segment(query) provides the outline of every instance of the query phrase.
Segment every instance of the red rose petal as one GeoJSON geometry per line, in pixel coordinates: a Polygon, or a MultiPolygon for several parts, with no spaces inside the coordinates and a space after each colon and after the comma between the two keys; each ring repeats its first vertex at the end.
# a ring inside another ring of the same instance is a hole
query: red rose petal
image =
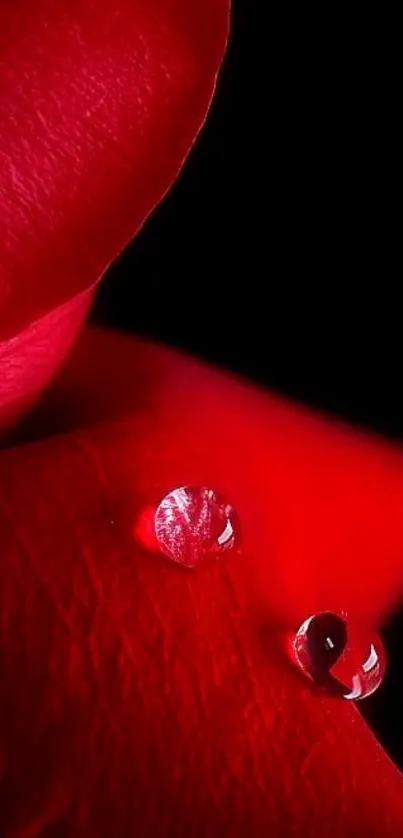
{"type": "Polygon", "coordinates": [[[402,779],[351,704],[319,695],[297,675],[280,645],[282,627],[311,612],[310,604],[334,610],[339,603],[375,621],[402,589],[402,525],[399,515],[403,486],[401,451],[320,418],[162,349],[97,334],[111,360],[110,374],[101,379],[96,353],[83,373],[78,346],[63,377],[71,397],[93,378],[88,398],[69,418],[77,425],[85,423],[92,396],[111,416],[111,404],[127,413],[126,421],[85,429],[0,454],[0,677],[0,831],[2,835],[42,834],[32,827],[46,824],[46,835],[67,838],[169,838],[275,835],[279,838],[344,838],[351,835],[392,838],[403,832],[402,779]],[[188,573],[139,546],[131,532],[138,513],[164,491],[181,483],[206,483],[227,494],[241,518],[244,548],[241,555],[230,555],[203,572],[188,573]],[[132,375],[132,396],[118,396],[132,375]]]}
{"type": "Polygon", "coordinates": [[[82,292],[91,289],[157,203],[175,177],[206,114],[228,29],[228,0],[146,0],[102,0],[95,5],[87,0],[60,0],[56,3],[16,0],[0,8],[0,191],[2,198],[0,228],[0,433],[12,425],[52,376],[73,339],[82,318],[82,292]],[[70,315],[66,316],[65,303],[75,296],[70,315]]]}
{"type": "Polygon", "coordinates": [[[109,421],[146,411],[156,426],[169,422],[169,443],[183,467],[173,473],[167,489],[185,484],[210,485],[223,493],[236,508],[242,508],[242,531],[254,553],[257,588],[281,621],[299,625],[307,616],[322,610],[354,612],[356,618],[381,619],[403,594],[403,453],[400,447],[349,426],[290,403],[165,348],[126,336],[90,329],[81,336],[62,375],[25,431],[36,436],[109,421]]]}
{"type": "Polygon", "coordinates": [[[0,342],[0,433],[3,434],[11,428],[24,412],[34,404],[38,394],[49,382],[60,364],[66,357],[74,339],[84,320],[93,296],[91,290],[81,293],[33,323],[16,336],[5,342],[0,342]]]}
{"type": "Polygon", "coordinates": [[[0,340],[6,338],[78,292],[94,284],[111,261],[133,235],[174,179],[206,113],[227,36],[229,0],[101,0],[95,4],[86,0],[60,0],[56,3],[17,0],[2,5],[0,16],[0,53],[2,60],[0,79],[1,162],[0,177],[2,208],[0,223],[0,340]]]}

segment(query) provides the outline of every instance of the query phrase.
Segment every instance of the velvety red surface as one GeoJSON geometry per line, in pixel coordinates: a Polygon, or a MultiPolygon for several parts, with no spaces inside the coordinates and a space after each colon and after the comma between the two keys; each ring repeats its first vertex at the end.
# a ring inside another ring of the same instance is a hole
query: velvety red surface
{"type": "Polygon", "coordinates": [[[228,33],[228,0],[96,0],[35,0],[15,0],[0,5],[0,99],[1,145],[0,189],[2,196],[0,223],[0,341],[95,282],[119,250],[125,245],[172,182],[204,118],[228,33]]]}
{"type": "MultiPolygon", "coordinates": [[[[395,837],[403,833],[402,778],[352,705],[317,693],[287,661],[286,634],[314,609],[343,609],[375,626],[401,597],[403,461],[400,450],[308,413],[168,351],[119,336],[85,330],[59,379],[19,431],[18,444],[0,452],[0,834],[6,838],[267,838],[344,838],[358,835],[395,837]],[[142,549],[132,535],[137,515],[169,489],[181,483],[211,484],[234,504],[242,522],[243,550],[194,574],[142,549]]],[[[2,234],[0,252],[0,424],[8,430],[54,374],[83,321],[95,282],[168,186],[204,116],[225,42],[228,12],[225,2],[178,0],[35,3],[19,1],[0,5],[2,234]]]]}
{"type": "Polygon", "coordinates": [[[0,829],[2,835],[90,836],[151,838],[245,836],[397,836],[403,831],[402,779],[352,704],[324,696],[303,680],[287,659],[284,633],[313,609],[345,607],[374,624],[402,591],[403,531],[398,515],[403,487],[403,462],[399,451],[302,411],[169,352],[122,337],[88,332],[77,346],[62,377],[37,414],[37,428],[66,433],[3,452],[0,457],[1,606],[0,779],[0,829]],[[193,573],[142,549],[133,538],[133,525],[141,510],[173,486],[188,482],[210,484],[227,495],[237,508],[243,528],[243,552],[193,573]]]}
{"type": "Polygon", "coordinates": [[[0,343],[0,433],[4,434],[9,431],[24,412],[34,404],[43,388],[48,384],[60,364],[64,361],[80,327],[83,323],[93,296],[92,291],[85,291],[38,319],[12,338],[0,343]]]}
{"type": "Polygon", "coordinates": [[[205,116],[225,44],[228,26],[228,1],[194,2],[190,0],[101,0],[61,0],[57,4],[46,0],[17,0],[0,4],[0,188],[2,207],[0,218],[0,376],[8,393],[0,393],[0,430],[7,428],[59,366],[82,318],[85,306],[81,292],[94,286],[109,263],[129,240],[173,181],[205,116]],[[28,367],[28,371],[12,380],[10,368],[28,367]],[[21,331],[24,336],[7,347],[6,341],[21,331]],[[52,324],[41,319],[60,306],[60,312],[51,313],[52,324]],[[32,356],[28,359],[30,339],[34,344],[32,356]]]}

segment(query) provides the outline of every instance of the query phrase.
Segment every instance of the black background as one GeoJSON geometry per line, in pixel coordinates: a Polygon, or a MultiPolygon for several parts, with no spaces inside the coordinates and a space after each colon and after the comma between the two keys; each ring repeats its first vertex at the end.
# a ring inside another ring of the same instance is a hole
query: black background
{"type": "MultiPolygon", "coordinates": [[[[300,11],[289,7],[268,17],[245,0],[234,3],[230,45],[210,118],[176,185],[117,263],[111,268],[98,297],[96,315],[102,322],[176,345],[304,401],[398,439],[403,436],[402,369],[399,303],[390,289],[401,282],[401,263],[398,245],[397,123],[399,110],[394,97],[394,52],[389,22],[375,19],[346,20],[332,12],[300,11]]],[[[375,696],[359,705],[392,756],[403,768],[403,739],[399,724],[403,693],[402,669],[403,615],[399,613],[383,631],[391,665],[384,685],[375,696]]]]}

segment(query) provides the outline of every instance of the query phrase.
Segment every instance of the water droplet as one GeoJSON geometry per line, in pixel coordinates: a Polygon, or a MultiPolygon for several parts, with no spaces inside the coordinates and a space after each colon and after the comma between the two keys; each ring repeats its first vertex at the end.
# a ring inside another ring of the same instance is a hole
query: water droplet
{"type": "MultiPolygon", "coordinates": [[[[193,486],[183,486],[173,490],[166,495],[153,513],[153,535],[155,546],[165,555],[174,561],[186,567],[193,568],[207,558],[215,558],[225,551],[232,549],[238,540],[239,530],[236,513],[233,508],[225,499],[210,488],[193,486]]],[[[144,535],[143,542],[152,547],[152,536],[150,539],[150,516],[144,513],[142,517],[141,531],[144,535]]]]}
{"type": "Polygon", "coordinates": [[[291,656],[303,672],[329,692],[350,700],[362,699],[373,693],[382,682],[386,666],[386,654],[381,640],[374,630],[366,626],[352,622],[341,615],[328,612],[322,612],[309,617],[299,628],[290,645],[291,656]]]}

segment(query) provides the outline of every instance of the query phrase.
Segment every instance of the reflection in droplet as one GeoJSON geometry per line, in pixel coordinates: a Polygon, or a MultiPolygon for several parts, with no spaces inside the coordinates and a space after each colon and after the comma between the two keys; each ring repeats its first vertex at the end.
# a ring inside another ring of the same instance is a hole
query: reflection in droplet
{"type": "MultiPolygon", "coordinates": [[[[236,514],[233,508],[225,499],[210,488],[193,486],[182,486],[171,491],[162,500],[153,514],[153,526],[156,542],[161,552],[174,561],[186,567],[193,568],[206,558],[213,558],[234,547],[238,540],[239,530],[236,514]]],[[[149,530],[149,516],[143,516],[142,532],[149,530]]],[[[148,536],[148,547],[152,543],[148,536]]]]}
{"type": "Polygon", "coordinates": [[[372,694],[382,682],[386,666],[386,656],[382,642],[376,632],[368,627],[352,622],[341,615],[323,611],[305,620],[296,633],[290,645],[291,654],[294,660],[305,674],[329,692],[350,700],[362,699],[372,694]]]}

